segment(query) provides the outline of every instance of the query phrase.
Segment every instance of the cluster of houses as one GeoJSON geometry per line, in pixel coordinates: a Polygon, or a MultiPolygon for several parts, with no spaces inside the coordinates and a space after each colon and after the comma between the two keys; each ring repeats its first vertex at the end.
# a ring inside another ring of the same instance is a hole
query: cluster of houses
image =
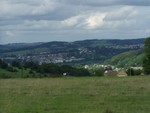
{"type": "Polygon", "coordinates": [[[9,63],[10,62],[14,61],[15,59],[15,61],[24,62],[29,62],[33,61],[34,62],[38,62],[39,64],[46,63],[63,63],[68,62],[79,61],[84,60],[83,58],[69,57],[68,58],[66,53],[51,54],[49,53],[40,53],[38,54],[33,54],[29,55],[31,54],[27,55],[29,54],[25,55],[10,55],[0,56],[0,59],[2,59],[9,63]]]}
{"type": "Polygon", "coordinates": [[[111,45],[105,47],[107,48],[111,48],[120,49],[120,48],[125,49],[130,49],[128,48],[133,49],[141,49],[145,46],[142,44],[136,44],[134,45],[135,44],[131,45],[126,44],[128,45],[122,45],[124,46],[120,45],[115,46],[111,45]]]}
{"type": "MultiPolygon", "coordinates": [[[[119,77],[124,76],[128,76],[127,71],[126,73],[126,69],[122,68],[118,68],[114,66],[110,65],[103,65],[95,64],[93,65],[85,65],[84,68],[89,70],[94,69],[104,69],[104,76],[121,76],[119,77]]],[[[129,67],[135,70],[143,70],[143,67],[129,67]]]]}

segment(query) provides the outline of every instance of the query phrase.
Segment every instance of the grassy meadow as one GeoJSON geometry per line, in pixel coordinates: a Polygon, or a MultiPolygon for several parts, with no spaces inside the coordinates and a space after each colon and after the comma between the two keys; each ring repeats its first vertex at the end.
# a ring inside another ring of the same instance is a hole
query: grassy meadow
{"type": "Polygon", "coordinates": [[[23,70],[23,72],[22,71],[21,69],[15,68],[17,70],[17,72],[11,72],[4,69],[3,69],[0,68],[0,78],[4,77],[3,78],[21,78],[22,76],[29,75],[29,69],[26,70],[23,70]],[[22,74],[23,73],[23,74],[22,74]]]}
{"type": "Polygon", "coordinates": [[[0,113],[150,113],[150,76],[136,76],[132,77],[71,77],[53,78],[31,79],[33,78],[25,79],[0,79],[0,113]]]}

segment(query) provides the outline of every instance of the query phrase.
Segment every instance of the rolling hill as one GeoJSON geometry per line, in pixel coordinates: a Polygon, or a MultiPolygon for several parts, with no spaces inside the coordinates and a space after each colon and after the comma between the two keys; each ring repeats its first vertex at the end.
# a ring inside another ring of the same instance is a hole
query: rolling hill
{"type": "MultiPolygon", "coordinates": [[[[0,58],[4,59],[5,61],[10,62],[13,60],[17,60],[22,62],[31,61],[42,63],[69,63],[73,64],[78,63],[82,64],[93,63],[102,63],[107,60],[112,58],[115,56],[125,52],[132,51],[138,51],[143,49],[144,41],[144,39],[130,39],[122,40],[114,39],[110,39],[104,40],[106,39],[100,40],[95,39],[93,40],[87,40],[71,42],[59,42],[53,41],[55,42],[39,43],[27,43],[13,44],[1,45],[0,48],[0,58]]],[[[125,55],[127,54],[122,54],[125,55]]]]}
{"type": "Polygon", "coordinates": [[[123,67],[138,66],[142,66],[142,60],[144,55],[142,50],[133,50],[135,51],[130,51],[124,52],[118,55],[114,56],[110,59],[106,61],[105,60],[105,64],[109,64],[114,65],[118,67],[123,67]]]}

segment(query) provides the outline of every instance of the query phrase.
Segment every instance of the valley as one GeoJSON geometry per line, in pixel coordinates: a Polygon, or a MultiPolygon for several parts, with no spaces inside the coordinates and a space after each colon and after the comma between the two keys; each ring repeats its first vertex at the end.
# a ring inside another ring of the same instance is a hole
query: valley
{"type": "Polygon", "coordinates": [[[112,39],[110,40],[87,40],[71,42],[56,42],[40,43],[36,43],[30,44],[26,43],[1,45],[0,52],[1,52],[0,57],[0,58],[9,63],[10,62],[14,61],[25,62],[29,62],[33,61],[34,62],[38,62],[39,64],[46,63],[53,63],[72,64],[88,64],[101,63],[101,64],[105,63],[112,58],[116,56],[125,52],[134,51],[141,51],[140,54],[142,54],[142,52],[144,45],[144,39],[132,39],[120,40],[112,39]]]}

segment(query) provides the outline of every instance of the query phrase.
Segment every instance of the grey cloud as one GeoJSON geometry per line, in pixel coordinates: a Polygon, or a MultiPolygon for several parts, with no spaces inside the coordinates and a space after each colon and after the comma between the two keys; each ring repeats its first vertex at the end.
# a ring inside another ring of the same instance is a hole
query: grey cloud
{"type": "Polygon", "coordinates": [[[57,4],[56,6],[55,3],[48,0],[39,1],[38,3],[38,0],[36,5],[30,4],[30,3],[34,2],[31,0],[31,2],[26,3],[20,2],[18,3],[14,2],[16,3],[9,1],[11,0],[6,1],[2,0],[0,5],[1,9],[0,18],[8,19],[11,18],[9,19],[16,17],[24,16],[35,15],[39,15],[46,14],[48,12],[52,11],[56,8],[57,4]]]}
{"type": "Polygon", "coordinates": [[[93,6],[91,5],[96,6],[103,6],[118,5],[133,5],[137,6],[135,5],[140,6],[149,6],[150,5],[150,1],[148,0],[138,0],[132,1],[134,0],[130,1],[132,0],[104,0],[106,1],[100,0],[57,0],[59,1],[72,4],[77,5],[89,5],[93,6]]]}
{"type": "Polygon", "coordinates": [[[104,0],[106,1],[98,0],[1,0],[0,3],[0,43],[19,42],[27,42],[60,40],[69,41],[84,39],[99,38],[138,38],[147,37],[150,33],[150,25],[149,21],[150,17],[149,15],[150,11],[150,7],[139,7],[142,6],[150,6],[150,0],[138,0],[134,1],[128,0],[104,0]]]}
{"type": "Polygon", "coordinates": [[[111,11],[109,13],[104,19],[104,20],[109,21],[125,20],[128,20],[133,19],[139,15],[139,13],[134,7],[126,6],[127,7],[122,7],[114,9],[111,11]]]}
{"type": "Polygon", "coordinates": [[[142,6],[150,6],[150,1],[148,0],[138,0],[132,1],[134,0],[130,1],[132,0],[117,0],[118,4],[123,5],[129,5],[142,6]]]}

